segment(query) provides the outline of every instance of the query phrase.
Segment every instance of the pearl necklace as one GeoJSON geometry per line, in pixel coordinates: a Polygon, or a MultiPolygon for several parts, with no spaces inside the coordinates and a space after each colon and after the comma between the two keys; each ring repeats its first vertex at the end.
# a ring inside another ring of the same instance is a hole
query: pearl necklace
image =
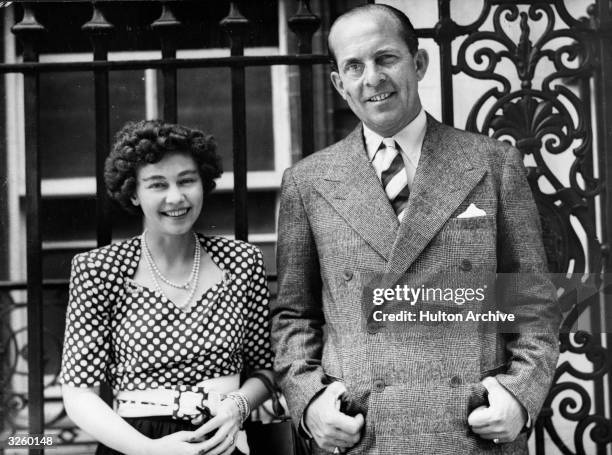
{"type": "Polygon", "coordinates": [[[194,257],[191,272],[187,280],[184,284],[178,284],[170,280],[161,273],[154,260],[151,252],[146,241],[146,229],[142,235],[142,242],[144,254],[146,259],[152,268],[154,272],[163,282],[172,287],[179,289],[184,289],[186,290],[190,288],[191,283],[197,275],[199,271],[200,261],[201,257],[200,254],[199,241],[196,234],[194,232],[194,239],[195,243],[194,250],[194,257]]]}
{"type": "Polygon", "coordinates": [[[159,282],[158,277],[165,283],[172,287],[185,290],[190,289],[189,295],[183,304],[175,304],[179,309],[184,310],[189,308],[199,282],[199,275],[201,255],[201,250],[197,234],[194,233],[195,249],[192,270],[187,282],[182,285],[172,282],[163,275],[155,263],[151,253],[146,242],[146,229],[141,236],[141,240],[143,255],[148,269],[154,281],[155,289],[169,301],[171,301],[163,291],[159,282]]]}

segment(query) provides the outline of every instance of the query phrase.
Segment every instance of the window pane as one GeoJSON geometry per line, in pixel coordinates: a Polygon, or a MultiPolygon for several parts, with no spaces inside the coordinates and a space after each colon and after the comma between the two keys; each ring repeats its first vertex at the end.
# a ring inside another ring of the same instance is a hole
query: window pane
{"type": "MultiPolygon", "coordinates": [[[[234,228],[233,193],[216,193],[214,192],[205,199],[202,213],[196,225],[197,230],[204,233],[217,234],[233,234],[234,228]]],[[[253,234],[264,233],[271,233],[275,232],[275,191],[268,191],[260,192],[250,191],[247,199],[249,223],[249,233],[253,234]]]]}
{"type": "Polygon", "coordinates": [[[247,122],[247,142],[248,170],[274,170],[273,117],[271,67],[254,67],[246,69],[246,100],[247,122]]]}
{"type": "Polygon", "coordinates": [[[43,178],[52,178],[94,175],[94,158],[95,136],[93,131],[94,125],[94,112],[93,101],[94,97],[93,80],[93,74],[84,72],[74,73],[43,73],[40,77],[40,127],[41,161],[43,178]]]}
{"type": "Polygon", "coordinates": [[[109,77],[110,89],[110,99],[111,113],[110,130],[112,139],[116,133],[127,121],[140,120],[144,119],[146,114],[145,107],[145,76],[143,70],[134,70],[132,71],[115,71],[111,72],[109,77]]]}
{"type": "MultiPolygon", "coordinates": [[[[179,107],[178,118],[179,122],[191,127],[201,129],[214,135],[218,143],[218,150],[223,159],[224,171],[232,171],[232,127],[231,104],[231,75],[229,69],[208,68],[178,70],[178,103],[179,107]]],[[[272,121],[272,89],[270,68],[248,68],[246,72],[247,138],[248,170],[274,170],[274,155],[272,121]]]]}
{"type": "MultiPolygon", "coordinates": [[[[93,74],[86,72],[42,74],[40,80],[40,127],[42,151],[42,178],[82,177],[95,175],[95,124],[94,89],[93,74]]],[[[144,71],[112,71],[109,76],[110,125],[111,137],[128,120],[142,119],[145,115],[145,98],[144,71]]]]}

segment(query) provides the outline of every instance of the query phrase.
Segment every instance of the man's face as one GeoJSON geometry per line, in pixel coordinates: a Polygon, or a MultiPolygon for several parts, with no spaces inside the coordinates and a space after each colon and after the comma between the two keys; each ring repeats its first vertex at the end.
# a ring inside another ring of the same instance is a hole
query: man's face
{"type": "Polygon", "coordinates": [[[420,50],[413,56],[404,40],[399,35],[396,22],[391,18],[378,14],[358,14],[341,20],[332,27],[329,40],[336,57],[338,70],[331,73],[332,84],[346,101],[351,109],[366,126],[384,137],[390,137],[398,132],[415,118],[420,111],[421,105],[418,93],[418,83],[423,77],[427,68],[428,56],[424,50],[420,50]]]}

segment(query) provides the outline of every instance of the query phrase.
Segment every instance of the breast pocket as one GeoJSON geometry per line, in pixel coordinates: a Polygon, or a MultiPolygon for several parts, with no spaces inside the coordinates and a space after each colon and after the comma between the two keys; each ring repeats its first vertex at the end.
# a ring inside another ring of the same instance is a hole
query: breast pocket
{"type": "Polygon", "coordinates": [[[492,215],[487,215],[483,216],[466,218],[450,218],[442,229],[448,234],[453,234],[467,236],[477,233],[481,234],[483,230],[491,231],[495,231],[496,227],[496,218],[492,215]]]}
{"type": "Polygon", "coordinates": [[[495,255],[496,251],[497,231],[496,218],[493,216],[481,216],[483,217],[463,218],[453,218],[449,219],[440,232],[439,237],[440,242],[452,252],[463,257],[468,257],[478,261],[495,255]]]}

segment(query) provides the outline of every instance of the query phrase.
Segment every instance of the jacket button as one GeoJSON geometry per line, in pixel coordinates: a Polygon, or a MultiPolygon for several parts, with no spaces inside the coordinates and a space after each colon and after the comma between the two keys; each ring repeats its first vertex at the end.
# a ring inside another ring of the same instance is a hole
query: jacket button
{"type": "Polygon", "coordinates": [[[346,281],[350,281],[353,277],[353,272],[349,270],[345,270],[343,273],[343,277],[346,281]]]}
{"type": "Polygon", "coordinates": [[[370,334],[375,334],[381,332],[386,327],[385,323],[381,322],[372,321],[368,321],[366,325],[366,331],[370,334]]]}
{"type": "Polygon", "coordinates": [[[472,270],[472,263],[467,259],[463,259],[461,262],[460,268],[464,271],[468,271],[472,270]]]}
{"type": "Polygon", "coordinates": [[[378,392],[382,392],[385,388],[384,380],[378,379],[373,382],[374,390],[378,392]]]}
{"type": "Polygon", "coordinates": [[[450,380],[449,382],[451,387],[455,388],[461,385],[462,383],[462,381],[460,377],[458,376],[453,376],[450,380]]]}

